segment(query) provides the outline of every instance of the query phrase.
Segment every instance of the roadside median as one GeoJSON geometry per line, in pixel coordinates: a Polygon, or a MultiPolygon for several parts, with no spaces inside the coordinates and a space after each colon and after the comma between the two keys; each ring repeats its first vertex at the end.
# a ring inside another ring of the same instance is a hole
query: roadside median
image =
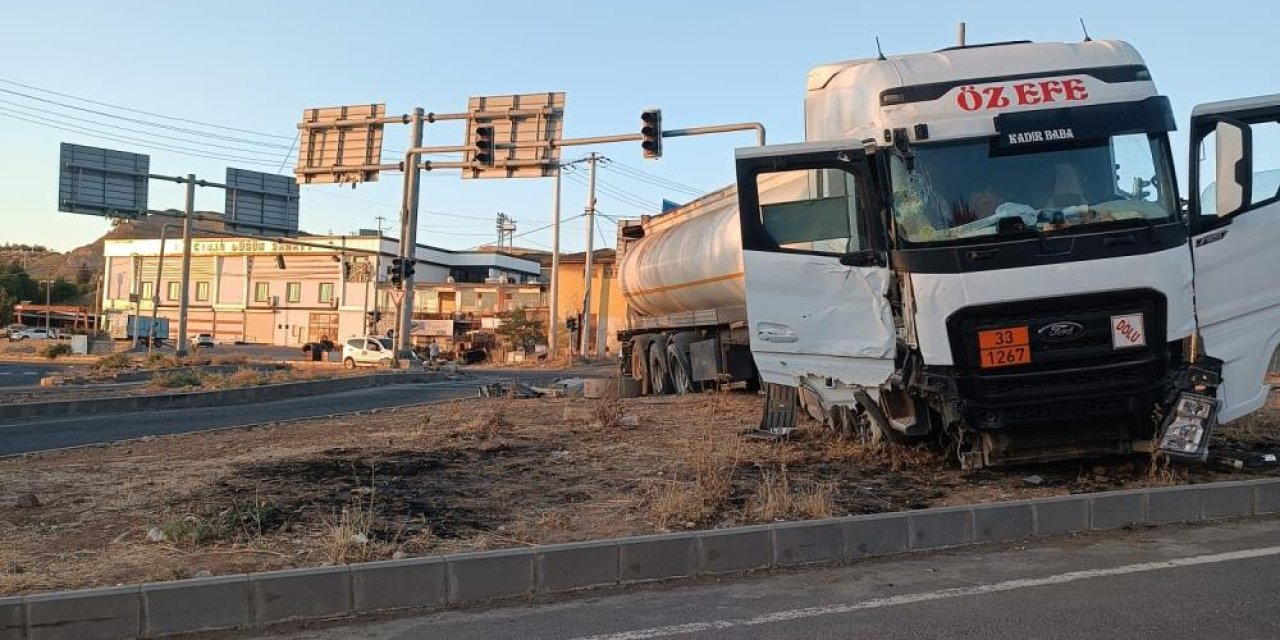
{"type": "Polygon", "coordinates": [[[251,404],[285,399],[328,394],[394,384],[409,384],[433,382],[443,379],[445,375],[438,372],[392,372],[308,381],[292,382],[210,391],[141,395],[0,405],[0,422],[123,413],[251,404]]]}
{"type": "Polygon", "coordinates": [[[23,640],[39,638],[97,639],[144,638],[220,630],[262,628],[284,622],[344,618],[394,609],[437,610],[502,601],[528,601],[534,597],[668,581],[678,581],[806,566],[842,565],[877,556],[1179,522],[1198,522],[1280,514],[1280,480],[1271,479],[1078,495],[1014,502],[941,508],[541,546],[527,548],[213,577],[0,598],[0,638],[23,640]]]}

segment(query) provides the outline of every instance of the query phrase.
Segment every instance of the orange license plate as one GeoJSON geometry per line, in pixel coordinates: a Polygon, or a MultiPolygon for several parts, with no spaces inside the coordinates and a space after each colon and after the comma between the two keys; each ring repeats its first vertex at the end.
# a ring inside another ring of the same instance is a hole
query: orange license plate
{"type": "Polygon", "coordinates": [[[1031,363],[1031,354],[1029,340],[1029,330],[1026,326],[979,331],[978,335],[980,352],[980,368],[992,368],[1031,363]]]}

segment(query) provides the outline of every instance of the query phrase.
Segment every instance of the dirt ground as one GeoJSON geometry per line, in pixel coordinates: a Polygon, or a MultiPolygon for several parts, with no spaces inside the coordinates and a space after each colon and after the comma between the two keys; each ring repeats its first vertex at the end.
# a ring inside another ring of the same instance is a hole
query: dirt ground
{"type": "MultiPolygon", "coordinates": [[[[810,424],[782,443],[745,439],[739,434],[757,423],[761,398],[740,393],[624,400],[532,400],[480,399],[269,427],[167,437],[0,460],[0,595],[473,550],[513,547],[694,528],[887,511],[1179,483],[1247,478],[1274,472],[1231,471],[1202,466],[1149,469],[1149,457],[1138,456],[998,470],[962,471],[929,449],[875,448],[835,437],[810,424]]],[[[1249,449],[1280,448],[1280,428],[1270,414],[1226,431],[1218,444],[1249,449]]]]}

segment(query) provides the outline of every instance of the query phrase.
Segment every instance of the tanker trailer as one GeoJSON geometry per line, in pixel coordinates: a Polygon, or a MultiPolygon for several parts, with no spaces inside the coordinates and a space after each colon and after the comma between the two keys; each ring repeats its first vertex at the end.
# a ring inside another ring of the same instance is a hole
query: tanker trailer
{"type": "MultiPolygon", "coordinates": [[[[628,305],[628,327],[619,333],[622,374],[637,379],[642,395],[686,393],[708,384],[737,384],[754,389],[759,382],[748,335],[742,249],[736,186],[725,187],[664,214],[623,221],[619,228],[618,254],[620,286],[628,305]]],[[[778,174],[761,181],[760,189],[779,198],[805,190],[805,182],[792,174],[778,174]]]]}

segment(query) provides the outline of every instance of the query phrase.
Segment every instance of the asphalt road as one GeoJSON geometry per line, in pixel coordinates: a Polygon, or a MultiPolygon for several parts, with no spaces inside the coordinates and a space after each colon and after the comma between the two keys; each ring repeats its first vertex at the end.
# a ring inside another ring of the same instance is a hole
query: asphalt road
{"type": "Polygon", "coordinates": [[[131,413],[8,423],[0,424],[0,455],[7,455],[157,435],[182,433],[397,406],[430,401],[475,396],[479,382],[473,379],[424,384],[394,385],[252,405],[243,405],[137,413],[131,413]]]}
{"type": "Polygon", "coordinates": [[[236,636],[293,640],[388,640],[431,639],[470,640],[507,638],[560,640],[729,639],[790,640],[827,638],[1028,640],[1077,640],[1081,638],[1157,638],[1161,639],[1280,638],[1280,519],[1105,534],[1016,546],[970,548],[926,555],[903,555],[839,568],[726,580],[720,583],[643,590],[477,612],[464,611],[316,628],[236,636]]]}
{"type": "Polygon", "coordinates": [[[22,362],[0,362],[0,387],[37,386],[41,378],[56,372],[70,369],[67,365],[48,364],[20,361],[22,362]]]}

